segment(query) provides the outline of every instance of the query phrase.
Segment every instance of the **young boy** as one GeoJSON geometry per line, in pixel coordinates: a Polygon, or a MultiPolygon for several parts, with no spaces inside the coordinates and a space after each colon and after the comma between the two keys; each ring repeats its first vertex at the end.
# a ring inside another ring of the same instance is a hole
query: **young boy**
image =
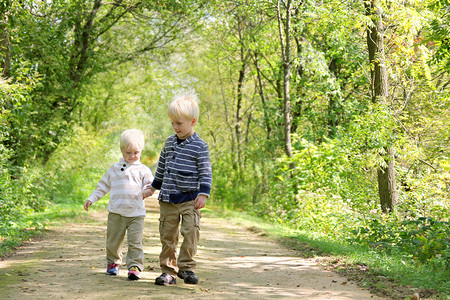
{"type": "Polygon", "coordinates": [[[160,285],[176,284],[175,275],[189,284],[198,284],[198,279],[194,272],[196,265],[195,256],[199,239],[200,209],[204,207],[210,194],[212,175],[208,146],[194,130],[199,115],[198,101],[196,95],[185,95],[176,98],[170,103],[168,112],[175,134],[167,138],[161,152],[155,176],[150,189],[152,194],[155,189],[160,189],[159,199],[160,209],[160,238],[162,245],[160,256],[160,265],[163,273],[155,279],[155,284],[160,285]],[[181,234],[183,238],[178,257],[176,251],[178,241],[180,221],[181,223],[181,234]]]}
{"type": "Polygon", "coordinates": [[[106,194],[110,191],[110,200],[107,208],[108,214],[106,243],[107,257],[107,269],[106,273],[110,275],[119,275],[119,267],[122,262],[122,249],[125,233],[127,233],[128,250],[126,263],[129,270],[128,277],[131,281],[140,279],[140,273],[144,268],[144,255],[142,242],[144,225],[144,218],[146,214],[146,210],[144,201],[145,195],[148,195],[148,190],[144,191],[144,187],[152,182],[153,178],[151,170],[140,162],[140,156],[144,147],[144,135],[140,130],[134,129],[125,130],[121,135],[120,146],[123,157],[118,162],[111,166],[99,181],[96,189],[88,198],[84,205],[85,210],[88,211],[88,208],[106,194]]]}

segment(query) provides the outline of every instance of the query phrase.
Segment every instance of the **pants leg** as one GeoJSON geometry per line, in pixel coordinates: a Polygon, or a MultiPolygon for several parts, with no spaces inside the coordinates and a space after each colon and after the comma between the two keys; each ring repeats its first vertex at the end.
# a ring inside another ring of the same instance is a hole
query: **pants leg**
{"type": "Polygon", "coordinates": [[[178,271],[177,260],[177,248],[179,232],[179,226],[180,218],[178,210],[176,204],[168,203],[161,201],[159,201],[160,207],[160,214],[159,225],[160,237],[162,248],[160,255],[160,263],[161,269],[163,273],[167,273],[175,277],[178,271]]]}
{"type": "Polygon", "coordinates": [[[127,264],[127,268],[129,269],[134,266],[137,266],[142,272],[144,269],[144,255],[143,246],[142,239],[143,241],[144,221],[144,216],[139,217],[134,217],[126,218],[127,222],[127,239],[128,245],[127,260],[126,258],[127,264]]]}
{"type": "Polygon", "coordinates": [[[196,261],[193,259],[197,252],[197,246],[199,241],[200,235],[200,211],[194,208],[194,201],[191,201],[180,204],[182,218],[181,227],[181,234],[183,237],[183,241],[181,245],[178,260],[178,266],[180,270],[187,271],[194,271],[196,267],[196,261]]]}
{"type": "Polygon", "coordinates": [[[113,213],[109,213],[107,223],[107,230],[106,247],[107,255],[106,259],[108,264],[121,264],[123,255],[122,252],[122,248],[124,240],[126,229],[126,225],[123,219],[120,215],[113,213]]]}

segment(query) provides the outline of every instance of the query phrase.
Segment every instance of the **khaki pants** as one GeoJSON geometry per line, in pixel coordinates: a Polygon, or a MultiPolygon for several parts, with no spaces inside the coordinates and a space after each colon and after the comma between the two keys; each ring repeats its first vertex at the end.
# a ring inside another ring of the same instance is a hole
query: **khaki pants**
{"type": "Polygon", "coordinates": [[[200,211],[194,208],[194,201],[190,201],[176,204],[159,201],[160,207],[160,223],[159,227],[162,250],[160,254],[160,265],[163,273],[167,273],[176,277],[178,270],[189,271],[193,271],[196,266],[196,262],[193,257],[197,254],[197,246],[200,235],[200,211]],[[183,239],[177,260],[177,248],[179,236],[180,231],[183,239]],[[178,229],[181,221],[181,229],[178,229]]]}
{"type": "Polygon", "coordinates": [[[108,213],[107,230],[106,248],[107,252],[107,264],[122,264],[122,250],[125,234],[127,234],[128,249],[126,263],[128,269],[136,265],[141,271],[144,270],[144,256],[142,240],[143,240],[144,220],[144,216],[136,217],[124,217],[118,214],[112,213],[108,213]]]}

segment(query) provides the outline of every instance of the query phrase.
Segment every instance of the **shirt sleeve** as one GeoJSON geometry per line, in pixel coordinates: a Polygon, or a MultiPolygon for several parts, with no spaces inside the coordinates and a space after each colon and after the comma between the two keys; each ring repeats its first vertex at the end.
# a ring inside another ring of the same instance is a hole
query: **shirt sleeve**
{"type": "Polygon", "coordinates": [[[197,161],[198,167],[199,177],[199,181],[200,185],[199,194],[207,195],[209,198],[211,189],[212,181],[212,169],[209,154],[209,149],[207,144],[205,144],[199,153],[197,161]]]}
{"type": "Polygon", "coordinates": [[[153,175],[151,171],[148,167],[146,167],[146,171],[143,176],[142,183],[143,188],[148,185],[151,184],[154,179],[153,175]]]}
{"type": "Polygon", "coordinates": [[[111,166],[108,170],[98,182],[97,185],[96,189],[91,193],[87,200],[91,201],[93,203],[97,202],[97,201],[109,192],[111,187],[110,176],[111,171],[112,167],[111,166]]]}

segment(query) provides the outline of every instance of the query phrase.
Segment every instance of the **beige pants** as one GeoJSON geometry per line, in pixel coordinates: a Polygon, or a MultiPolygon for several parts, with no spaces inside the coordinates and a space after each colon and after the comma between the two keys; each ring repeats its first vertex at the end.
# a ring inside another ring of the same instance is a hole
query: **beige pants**
{"type": "Polygon", "coordinates": [[[200,235],[200,211],[194,208],[194,201],[190,201],[178,204],[175,204],[159,201],[160,207],[160,223],[159,227],[162,250],[160,254],[160,265],[163,273],[167,273],[176,277],[178,270],[189,271],[194,271],[197,262],[193,259],[197,252],[197,246],[200,235]],[[179,236],[180,231],[183,239],[177,260],[177,248],[179,236]],[[181,221],[180,230],[178,229],[181,221]]]}
{"type": "Polygon", "coordinates": [[[113,213],[108,213],[107,230],[106,248],[107,252],[107,264],[122,264],[122,248],[126,232],[127,236],[128,248],[126,262],[128,269],[136,265],[141,271],[144,270],[144,256],[142,240],[143,240],[144,220],[144,216],[136,217],[126,217],[113,213]]]}

